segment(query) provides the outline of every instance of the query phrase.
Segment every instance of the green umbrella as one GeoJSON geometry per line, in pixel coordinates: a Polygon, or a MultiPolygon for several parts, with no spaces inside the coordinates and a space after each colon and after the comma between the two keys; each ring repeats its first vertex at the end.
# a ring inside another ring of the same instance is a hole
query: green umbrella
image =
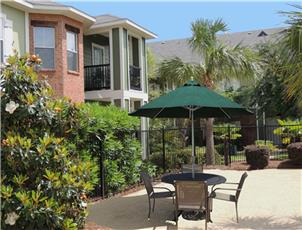
{"type": "MultiPolygon", "coordinates": [[[[252,113],[240,105],[199,84],[195,80],[191,80],[182,86],[164,95],[159,97],[144,105],[134,112],[128,115],[155,118],[191,118],[192,124],[192,163],[193,165],[195,157],[194,150],[194,118],[200,118],[221,117],[232,118],[243,115],[251,115],[252,113]]],[[[192,172],[194,178],[194,168],[192,164],[192,172]]]]}

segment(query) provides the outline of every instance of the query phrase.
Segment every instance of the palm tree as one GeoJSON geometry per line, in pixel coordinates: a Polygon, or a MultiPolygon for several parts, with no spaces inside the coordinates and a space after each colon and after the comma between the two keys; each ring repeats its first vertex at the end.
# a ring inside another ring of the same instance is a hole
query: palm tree
{"type": "MultiPolygon", "coordinates": [[[[165,60],[160,63],[158,70],[159,75],[162,80],[166,82],[172,82],[177,85],[183,84],[186,81],[192,77],[202,83],[207,87],[214,89],[216,84],[222,81],[227,81],[234,79],[245,80],[254,76],[257,66],[254,53],[249,49],[240,47],[240,44],[233,47],[228,46],[217,39],[217,33],[227,31],[227,26],[221,19],[215,20],[207,20],[201,19],[191,23],[192,36],[189,43],[193,51],[199,53],[201,57],[200,64],[184,63],[181,59],[177,57],[169,60],[165,60]]],[[[206,164],[214,164],[215,160],[214,149],[213,124],[214,119],[209,117],[206,121],[206,164]]]]}
{"type": "Polygon", "coordinates": [[[291,26],[286,30],[284,35],[281,40],[281,46],[283,46],[283,51],[282,55],[283,59],[283,74],[285,77],[285,85],[287,89],[287,94],[290,99],[295,99],[302,108],[302,10],[302,6],[295,5],[296,8],[301,11],[284,12],[282,13],[288,16],[286,23],[291,26]]]}

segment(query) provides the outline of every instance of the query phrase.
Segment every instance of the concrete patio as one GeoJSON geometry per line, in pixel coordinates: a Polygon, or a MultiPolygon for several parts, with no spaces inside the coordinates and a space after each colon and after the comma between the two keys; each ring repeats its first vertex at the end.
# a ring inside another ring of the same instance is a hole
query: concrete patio
{"type": "MultiPolygon", "coordinates": [[[[302,229],[302,169],[267,169],[265,170],[248,171],[248,177],[244,185],[243,189],[239,202],[239,224],[236,223],[235,216],[235,208],[233,203],[218,200],[214,200],[214,206],[212,214],[213,223],[208,223],[208,230],[240,229],[244,230],[257,229],[270,230],[274,229],[295,230],[302,229]]],[[[165,199],[157,200],[155,212],[151,214],[151,221],[147,220],[148,201],[144,189],[137,192],[121,197],[112,198],[89,205],[89,212],[88,221],[93,222],[100,226],[111,229],[151,229],[155,230],[164,229],[204,229],[204,221],[191,221],[185,220],[180,217],[177,227],[167,223],[167,220],[173,219],[173,215],[174,207],[171,199],[165,199]]],[[[227,178],[227,182],[238,182],[243,171],[221,170],[207,170],[204,172],[222,175],[227,178]]]]}

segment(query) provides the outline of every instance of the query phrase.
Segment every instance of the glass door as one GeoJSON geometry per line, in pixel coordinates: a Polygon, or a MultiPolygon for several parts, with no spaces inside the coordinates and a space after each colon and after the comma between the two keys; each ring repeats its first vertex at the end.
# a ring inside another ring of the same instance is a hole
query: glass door
{"type": "Polygon", "coordinates": [[[92,44],[92,64],[95,65],[101,65],[105,63],[105,51],[104,47],[96,44],[92,44]]]}

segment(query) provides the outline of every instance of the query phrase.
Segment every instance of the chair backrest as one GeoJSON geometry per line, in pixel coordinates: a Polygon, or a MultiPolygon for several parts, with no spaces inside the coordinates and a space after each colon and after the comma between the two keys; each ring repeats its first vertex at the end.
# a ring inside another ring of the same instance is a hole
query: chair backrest
{"type": "MultiPolygon", "coordinates": [[[[182,167],[181,169],[182,173],[188,173],[192,172],[192,164],[182,164],[181,167],[182,167]]],[[[198,164],[194,164],[193,166],[194,168],[194,172],[201,173],[203,172],[203,165],[198,164]]]]}
{"type": "Polygon", "coordinates": [[[177,210],[196,210],[207,209],[208,187],[206,183],[207,182],[197,181],[176,181],[175,184],[176,202],[176,206],[177,210]]]}
{"type": "Polygon", "coordinates": [[[145,186],[148,196],[149,196],[154,192],[152,184],[151,177],[145,172],[141,172],[140,174],[145,186]]]}
{"type": "Polygon", "coordinates": [[[237,201],[238,199],[243,186],[244,182],[248,175],[246,172],[244,173],[243,173],[240,180],[238,185],[236,194],[235,195],[237,201]]]}

